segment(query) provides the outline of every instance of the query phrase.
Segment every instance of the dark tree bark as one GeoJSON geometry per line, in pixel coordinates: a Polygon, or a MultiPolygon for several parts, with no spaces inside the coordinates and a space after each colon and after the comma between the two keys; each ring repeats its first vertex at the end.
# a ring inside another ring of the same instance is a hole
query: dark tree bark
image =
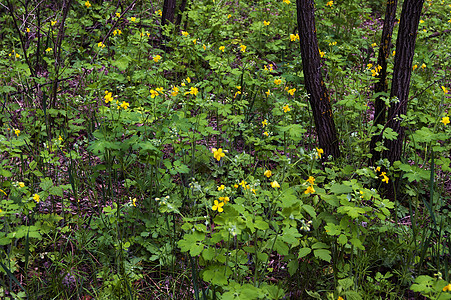
{"type": "Polygon", "coordinates": [[[162,27],[167,24],[170,23],[174,23],[175,10],[176,4],[176,0],[164,0],[162,13],[161,24],[162,27]]]}
{"type": "MultiPolygon", "coordinates": [[[[390,96],[391,102],[388,112],[388,119],[387,126],[399,135],[396,140],[385,140],[384,146],[389,149],[383,152],[383,157],[388,159],[391,164],[401,158],[403,142],[405,135],[405,129],[401,125],[401,115],[406,115],[408,101],[409,89],[415,45],[418,27],[424,0],[405,0],[403,4],[396,46],[395,63],[394,67],[392,84],[390,96]]],[[[386,195],[390,200],[395,200],[398,187],[400,182],[398,177],[393,184],[386,184],[386,195]]]]}
{"type": "Polygon", "coordinates": [[[300,46],[306,89],[309,95],[309,101],[312,108],[316,131],[318,136],[319,146],[323,149],[326,156],[331,155],[335,158],[339,157],[340,153],[337,135],[332,113],[329,95],[322,77],[321,70],[320,57],[316,32],[314,12],[314,0],[297,0],[297,18],[298,30],[300,38],[300,46]]]}
{"type": "Polygon", "coordinates": [[[183,15],[183,13],[185,10],[187,2],[187,0],[182,0],[180,4],[179,9],[177,16],[176,23],[176,28],[178,29],[180,27],[183,15]]]}
{"type": "MultiPolygon", "coordinates": [[[[392,1],[387,1],[384,24],[378,55],[377,65],[382,67],[378,76],[378,81],[375,86],[374,93],[382,93],[388,91],[387,72],[387,60],[390,54],[390,48],[393,30],[396,18],[397,0],[390,0],[392,1]]],[[[386,106],[382,96],[378,95],[375,101],[375,109],[373,125],[377,128],[376,126],[385,124],[386,106]]],[[[381,153],[375,150],[377,143],[382,140],[381,135],[374,135],[371,140],[370,145],[370,149],[372,156],[371,160],[373,164],[380,159],[381,153]]]]}
{"type": "Polygon", "coordinates": [[[396,47],[395,61],[392,84],[390,98],[392,99],[390,107],[388,111],[388,127],[399,134],[397,140],[387,140],[385,144],[388,150],[384,151],[383,156],[388,159],[391,163],[400,159],[405,132],[404,128],[401,125],[401,115],[405,115],[407,110],[408,99],[412,65],[415,48],[416,36],[424,0],[405,0],[403,4],[396,47]],[[392,100],[397,97],[397,101],[392,100]]]}
{"type": "Polygon", "coordinates": [[[175,10],[176,4],[176,0],[164,0],[162,13],[160,30],[160,34],[161,38],[160,41],[160,45],[163,50],[167,52],[171,50],[166,44],[170,39],[171,38],[163,33],[163,28],[166,24],[170,23],[174,23],[175,10]]]}

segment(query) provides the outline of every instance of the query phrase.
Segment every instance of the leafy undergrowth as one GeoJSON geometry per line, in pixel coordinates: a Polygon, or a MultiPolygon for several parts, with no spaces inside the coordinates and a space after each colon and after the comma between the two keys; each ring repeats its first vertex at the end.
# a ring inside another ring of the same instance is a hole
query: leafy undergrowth
{"type": "MultiPolygon", "coordinates": [[[[373,126],[377,52],[384,8],[371,1],[316,1],[317,32],[325,79],[332,97],[335,122],[339,135],[342,158],[325,157],[317,142],[313,119],[305,89],[296,28],[296,4],[289,1],[210,1],[188,3],[178,25],[160,26],[163,4],[138,1],[97,1],[28,2],[10,1],[8,8],[0,6],[0,92],[1,96],[0,235],[0,299],[423,299],[450,299],[450,155],[449,92],[451,8],[443,1],[426,0],[418,36],[411,83],[409,108],[402,121],[407,130],[402,159],[392,165],[382,159],[374,166],[369,165],[369,141],[379,129],[373,126]],[[381,192],[399,176],[400,187],[394,201],[387,200],[381,192]]],[[[396,133],[385,129],[383,139],[397,139],[396,133]]],[[[389,57],[389,73],[393,66],[393,56],[389,57]]]]}

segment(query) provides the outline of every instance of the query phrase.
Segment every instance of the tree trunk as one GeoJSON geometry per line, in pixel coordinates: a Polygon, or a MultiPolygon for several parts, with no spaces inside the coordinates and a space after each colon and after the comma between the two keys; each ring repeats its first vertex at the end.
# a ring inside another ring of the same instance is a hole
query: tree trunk
{"type": "MultiPolygon", "coordinates": [[[[401,125],[401,115],[406,115],[408,101],[409,89],[415,45],[418,27],[424,0],[405,0],[403,4],[396,46],[395,63],[394,67],[392,84],[390,98],[390,107],[388,111],[388,121],[387,126],[399,135],[396,140],[385,140],[385,147],[389,149],[383,152],[383,157],[388,159],[391,164],[400,159],[402,152],[402,147],[405,135],[405,129],[401,125]]],[[[396,195],[397,187],[399,184],[399,178],[392,184],[387,184],[387,192],[386,194],[388,198],[394,200],[396,195]]]]}
{"type": "Polygon", "coordinates": [[[326,157],[331,155],[335,158],[340,156],[337,134],[333,118],[329,96],[324,82],[322,77],[321,70],[320,57],[316,32],[314,12],[314,0],[297,0],[297,16],[298,30],[300,38],[300,45],[305,84],[306,89],[309,95],[309,100],[312,110],[320,147],[324,150],[326,157]]]}
{"type": "MultiPolygon", "coordinates": [[[[387,2],[384,24],[379,50],[377,65],[382,67],[379,73],[377,82],[374,89],[374,93],[382,93],[388,91],[387,72],[387,60],[390,54],[390,48],[393,30],[396,18],[397,0],[392,0],[387,2]]],[[[385,124],[386,106],[382,95],[378,95],[375,101],[375,109],[373,125],[375,127],[385,124]]],[[[382,141],[382,134],[372,136],[370,144],[370,149],[372,156],[371,160],[373,165],[379,160],[381,156],[380,152],[375,151],[378,142],[382,141]]]]}
{"type": "Polygon", "coordinates": [[[176,4],[176,0],[164,0],[162,14],[161,23],[161,27],[168,23],[174,23],[175,10],[176,4]]]}
{"type": "Polygon", "coordinates": [[[169,47],[166,46],[166,44],[170,39],[170,37],[165,35],[163,31],[164,26],[169,23],[174,23],[175,10],[176,4],[176,0],[164,0],[162,13],[160,30],[160,34],[161,38],[160,40],[161,46],[160,44],[161,48],[162,49],[166,52],[170,51],[169,47]]]}
{"type": "Polygon", "coordinates": [[[398,138],[394,140],[387,140],[386,143],[388,150],[384,151],[384,157],[388,159],[391,163],[400,159],[402,150],[402,146],[404,138],[404,129],[401,125],[401,116],[406,114],[408,101],[409,89],[416,38],[422,7],[425,0],[405,0],[403,5],[400,24],[396,46],[395,62],[393,76],[390,98],[397,98],[397,102],[392,100],[388,113],[388,127],[392,129],[398,134],[398,138]]]}

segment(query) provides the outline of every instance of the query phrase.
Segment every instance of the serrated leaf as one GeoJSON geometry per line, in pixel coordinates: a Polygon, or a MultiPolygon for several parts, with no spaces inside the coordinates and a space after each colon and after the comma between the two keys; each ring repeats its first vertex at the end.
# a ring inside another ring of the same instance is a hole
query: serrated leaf
{"type": "Polygon", "coordinates": [[[344,234],[340,234],[340,235],[337,240],[339,244],[344,245],[347,243],[348,239],[344,234]]]}
{"type": "Polygon", "coordinates": [[[345,294],[347,300],[362,300],[362,298],[358,292],[352,291],[346,291],[345,294]]]}
{"type": "Polygon", "coordinates": [[[318,249],[313,251],[314,252],[314,256],[327,262],[329,262],[331,261],[331,257],[330,253],[332,253],[328,250],[326,249],[318,249]]]}

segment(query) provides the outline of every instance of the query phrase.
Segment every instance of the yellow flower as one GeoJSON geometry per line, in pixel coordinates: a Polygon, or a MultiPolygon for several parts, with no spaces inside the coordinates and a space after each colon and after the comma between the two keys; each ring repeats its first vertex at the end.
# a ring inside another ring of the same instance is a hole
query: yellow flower
{"type": "Polygon", "coordinates": [[[319,53],[321,58],[323,58],[325,54],[325,52],[324,52],[319,49],[319,53]]]}
{"type": "Polygon", "coordinates": [[[414,72],[416,70],[418,66],[417,65],[416,63],[412,68],[414,72]]]}
{"type": "Polygon", "coordinates": [[[382,172],[381,175],[378,175],[384,178],[382,178],[382,182],[388,183],[389,179],[390,178],[386,176],[386,172],[382,172]]]}
{"type": "Polygon", "coordinates": [[[340,295],[337,300],[344,300],[340,295]]]}
{"type": "Polygon", "coordinates": [[[320,148],[316,148],[317,154],[317,158],[320,158],[321,160],[321,157],[324,152],[324,150],[320,148]]]}
{"type": "Polygon", "coordinates": [[[292,110],[290,108],[287,104],[283,106],[283,109],[286,114],[288,112],[292,110]]]}
{"type": "Polygon", "coordinates": [[[231,13],[230,15],[229,13],[227,16],[228,19],[232,17],[231,13]]]}
{"type": "Polygon", "coordinates": [[[367,64],[367,68],[370,69],[372,68],[373,64],[369,63],[371,64],[367,64]]]}
{"type": "Polygon", "coordinates": [[[304,192],[304,194],[311,194],[315,193],[315,189],[314,189],[313,185],[310,185],[304,192]]]}
{"type": "Polygon", "coordinates": [[[225,154],[222,149],[223,148],[215,149],[217,148],[212,148],[212,153],[214,154],[214,158],[218,161],[220,161],[223,156],[224,158],[225,154]]]}
{"type": "Polygon", "coordinates": [[[207,47],[205,46],[207,45],[203,44],[202,47],[204,51],[205,51],[207,47]]]}
{"type": "Polygon", "coordinates": [[[238,184],[234,184],[234,188],[238,188],[240,186],[238,184]]]}
{"type": "Polygon", "coordinates": [[[136,22],[136,17],[131,17],[130,20],[132,22],[136,22]]]}
{"type": "Polygon", "coordinates": [[[446,125],[450,123],[449,117],[443,117],[441,121],[444,125],[446,125]]]}
{"type": "Polygon", "coordinates": [[[185,95],[191,94],[196,96],[198,93],[198,89],[195,87],[191,87],[189,92],[185,92],[185,95]]]}
{"type": "Polygon", "coordinates": [[[18,182],[18,186],[21,188],[25,187],[25,186],[24,182],[18,182]]]}
{"type": "Polygon", "coordinates": [[[0,192],[1,192],[6,196],[7,196],[6,192],[1,189],[0,188],[0,192]]]}
{"type": "Polygon", "coordinates": [[[57,23],[56,19],[55,21],[51,21],[51,26],[53,26],[57,23]]]}
{"type": "Polygon", "coordinates": [[[220,51],[224,52],[225,48],[225,46],[220,46],[219,49],[220,51]]]}
{"type": "Polygon", "coordinates": [[[289,89],[287,92],[291,95],[293,96],[296,90],[294,87],[293,89],[289,89]]]}
{"type": "Polygon", "coordinates": [[[291,3],[290,0],[284,0],[282,1],[286,4],[290,4],[291,3]]]}
{"type": "Polygon", "coordinates": [[[218,186],[217,190],[220,191],[225,189],[225,186],[223,185],[219,185],[221,186],[218,186]]]}
{"type": "Polygon", "coordinates": [[[187,77],[186,80],[188,83],[191,83],[191,81],[190,77],[187,77]]]}
{"type": "Polygon", "coordinates": [[[122,15],[118,12],[116,12],[115,16],[116,14],[116,18],[117,16],[118,18],[122,15]]]}
{"type": "Polygon", "coordinates": [[[29,33],[30,31],[30,29],[28,28],[26,28],[26,32],[29,33]]]}
{"type": "Polygon", "coordinates": [[[15,56],[16,58],[20,58],[21,57],[17,52],[15,56]]]}
{"type": "Polygon", "coordinates": [[[64,139],[60,136],[59,135],[58,140],[62,142],[63,140],[64,139]]]}
{"type": "Polygon", "coordinates": [[[419,21],[421,25],[423,23],[425,22],[422,20],[419,21]]]}
{"type": "Polygon", "coordinates": [[[329,45],[330,46],[334,46],[338,43],[335,41],[334,42],[330,42],[329,45]]]}
{"type": "Polygon", "coordinates": [[[269,89],[264,93],[269,97],[270,95],[271,94],[269,89]]]}
{"type": "Polygon", "coordinates": [[[136,203],[137,199],[136,198],[132,198],[134,199],[131,199],[132,204],[135,208],[136,207],[136,203]]]}
{"type": "Polygon", "coordinates": [[[158,16],[162,16],[162,11],[161,10],[157,10],[156,12],[155,10],[155,14],[160,15],[158,16]]]}
{"type": "Polygon", "coordinates": [[[156,91],[152,89],[150,90],[151,98],[154,98],[160,94],[156,91]]]}
{"type": "Polygon", "coordinates": [[[326,5],[327,6],[332,7],[333,5],[333,1],[328,1],[326,5]]]}
{"type": "Polygon", "coordinates": [[[422,69],[424,70],[426,68],[426,64],[424,62],[421,66],[422,69]]]}
{"type": "Polygon", "coordinates": [[[51,49],[50,47],[45,50],[47,52],[51,52],[52,51],[52,47],[51,49]]]}
{"type": "Polygon", "coordinates": [[[394,57],[396,53],[395,49],[392,53],[392,54],[394,57]]]}
{"type": "Polygon", "coordinates": [[[282,81],[281,79],[274,79],[274,84],[279,85],[283,82],[282,81]]]}
{"type": "Polygon", "coordinates": [[[264,176],[266,176],[268,178],[272,176],[272,174],[271,170],[267,170],[264,172],[264,176]]]}
{"type": "Polygon", "coordinates": [[[268,21],[263,21],[264,26],[266,26],[270,25],[270,22],[268,21]]]}
{"type": "Polygon", "coordinates": [[[377,43],[372,43],[371,46],[373,47],[377,47],[377,43]]]}
{"type": "Polygon", "coordinates": [[[219,201],[223,201],[225,205],[226,204],[230,201],[229,197],[219,197],[219,201]]]}
{"type": "Polygon", "coordinates": [[[274,181],[270,183],[272,188],[280,188],[280,186],[278,182],[276,181],[274,181]]]}
{"type": "Polygon", "coordinates": [[[123,101],[121,105],[119,106],[124,109],[124,110],[128,108],[130,104],[127,102],[123,101]]]}
{"type": "Polygon", "coordinates": [[[378,172],[382,169],[378,166],[378,168],[377,166],[375,170],[378,172]]]}
{"type": "Polygon", "coordinates": [[[163,93],[163,88],[162,87],[158,87],[157,89],[156,87],[156,91],[160,93],[163,93]]]}
{"type": "Polygon", "coordinates": [[[92,7],[91,6],[90,2],[88,1],[87,1],[83,4],[88,8],[92,7]]]}
{"type": "Polygon", "coordinates": [[[173,87],[172,89],[171,96],[177,96],[179,92],[179,88],[177,87],[173,87]]]}
{"type": "Polygon", "coordinates": [[[313,176],[309,176],[309,178],[305,181],[311,184],[312,185],[314,185],[315,178],[313,176]]]}
{"type": "Polygon", "coordinates": [[[451,283],[449,284],[444,287],[443,287],[442,291],[444,292],[449,291],[451,291],[451,283]]]}
{"type": "Polygon", "coordinates": [[[104,48],[105,46],[106,45],[102,43],[104,42],[100,42],[97,44],[99,48],[104,48]]]}
{"type": "Polygon", "coordinates": [[[197,39],[193,39],[192,41],[195,46],[197,42],[197,39]]]}
{"type": "Polygon", "coordinates": [[[159,55],[157,55],[153,57],[154,62],[156,62],[160,61],[162,57],[159,55]]]}
{"type": "Polygon", "coordinates": [[[34,194],[33,199],[35,201],[38,203],[40,202],[40,196],[38,194],[34,194]]]}
{"type": "Polygon", "coordinates": [[[112,101],[113,97],[112,96],[112,92],[108,92],[106,89],[104,99],[105,99],[105,103],[110,103],[108,102],[112,101]]]}
{"type": "Polygon", "coordinates": [[[264,127],[268,125],[268,122],[266,118],[263,122],[262,120],[262,126],[264,127]]]}
{"type": "Polygon", "coordinates": [[[299,40],[299,34],[290,34],[290,41],[294,41],[299,40]]]}
{"type": "Polygon", "coordinates": [[[247,184],[247,182],[243,180],[238,184],[240,185],[244,188],[247,184]]]}
{"type": "Polygon", "coordinates": [[[223,210],[224,203],[222,202],[218,202],[218,200],[214,200],[214,205],[212,206],[212,210],[215,211],[217,210],[218,212],[222,212],[223,210]]]}
{"type": "Polygon", "coordinates": [[[242,44],[240,46],[240,51],[244,53],[245,51],[246,53],[246,49],[248,47],[242,44]]]}
{"type": "Polygon", "coordinates": [[[189,33],[185,31],[183,31],[181,32],[184,37],[185,35],[185,37],[189,35],[189,33]]]}
{"type": "Polygon", "coordinates": [[[115,35],[119,35],[123,32],[119,29],[115,29],[113,32],[114,37],[115,35]]]}
{"type": "Polygon", "coordinates": [[[15,129],[14,132],[16,135],[16,136],[20,136],[19,135],[21,131],[19,129],[15,129]]]}
{"type": "Polygon", "coordinates": [[[269,134],[266,130],[263,134],[263,135],[268,136],[269,136],[269,134]]]}
{"type": "Polygon", "coordinates": [[[445,87],[443,86],[441,86],[442,90],[443,90],[444,94],[447,94],[449,90],[445,87]]]}

